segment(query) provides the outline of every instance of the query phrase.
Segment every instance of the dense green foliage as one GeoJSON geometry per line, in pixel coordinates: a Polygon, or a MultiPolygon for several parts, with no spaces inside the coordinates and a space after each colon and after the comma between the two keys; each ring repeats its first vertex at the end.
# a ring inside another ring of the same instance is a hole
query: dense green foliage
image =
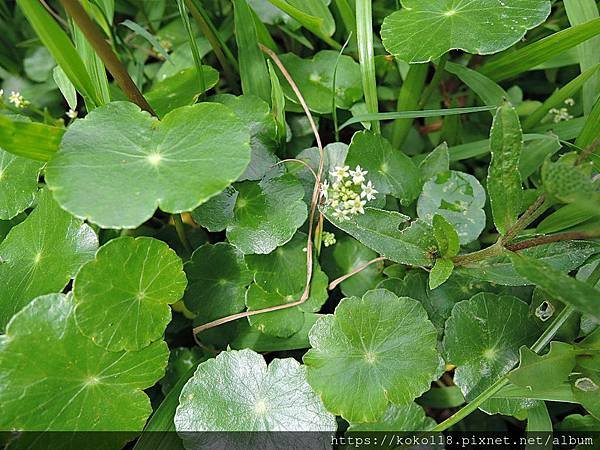
{"type": "MultiPolygon", "coordinates": [[[[340,434],[369,431],[600,431],[600,19],[596,0],[0,0],[0,431],[121,431],[96,437],[96,448],[119,449],[146,430],[179,432],[140,436],[135,448],[189,448],[220,443],[189,431],[320,431],[340,434]]],[[[43,448],[60,437],[5,433],[0,438],[19,448],[43,448]]],[[[81,436],[75,436],[55,448],[85,448],[81,436]]],[[[229,442],[232,448],[262,447],[259,441],[229,442]]]]}

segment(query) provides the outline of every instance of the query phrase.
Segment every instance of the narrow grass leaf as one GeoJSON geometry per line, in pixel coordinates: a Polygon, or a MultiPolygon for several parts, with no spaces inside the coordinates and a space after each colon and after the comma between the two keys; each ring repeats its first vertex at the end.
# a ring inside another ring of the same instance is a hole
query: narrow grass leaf
{"type": "Polygon", "coordinates": [[[135,22],[129,19],[120,23],[120,25],[124,26],[142,37],[152,45],[156,51],[168,61],[172,64],[174,64],[169,54],[160,43],[158,39],[144,28],[135,22]]]}
{"type": "Polygon", "coordinates": [[[504,53],[498,57],[491,60],[481,68],[479,72],[484,75],[495,81],[501,81],[510,78],[539,65],[560,54],[600,34],[600,18],[580,25],[563,30],[517,50],[504,53]]]}
{"type": "MultiPolygon", "coordinates": [[[[410,67],[401,88],[397,103],[397,112],[415,110],[419,105],[419,103],[429,68],[429,64],[414,64],[409,66],[410,67]]],[[[392,134],[391,139],[392,145],[396,148],[400,148],[405,141],[413,124],[413,118],[397,118],[392,127],[392,134]]]]}
{"type": "Polygon", "coordinates": [[[484,104],[492,106],[500,106],[504,100],[508,98],[506,91],[495,82],[478,72],[465,66],[448,61],[446,64],[446,70],[455,75],[470,88],[480,97],[484,104]]]}
{"type": "MultiPolygon", "coordinates": [[[[375,70],[374,52],[373,45],[372,10],[372,5],[371,0],[356,0],[357,35],[358,45],[358,51],[365,102],[369,113],[378,113],[378,103],[377,84],[375,70]]],[[[380,124],[378,120],[373,120],[371,129],[376,133],[380,133],[380,124]]]]}
{"type": "Polygon", "coordinates": [[[47,161],[51,159],[58,150],[63,135],[65,131],[63,128],[55,127],[39,123],[13,120],[4,115],[0,115],[0,140],[3,149],[10,153],[32,159],[42,161],[47,161]]]}

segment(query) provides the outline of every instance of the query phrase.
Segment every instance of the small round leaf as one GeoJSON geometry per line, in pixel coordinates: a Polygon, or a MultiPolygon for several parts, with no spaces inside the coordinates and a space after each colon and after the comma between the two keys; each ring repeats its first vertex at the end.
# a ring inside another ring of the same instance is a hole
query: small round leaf
{"type": "Polygon", "coordinates": [[[11,219],[32,205],[38,189],[38,177],[43,163],[8,153],[0,148],[0,220],[6,220],[11,219]]]}
{"type": "Polygon", "coordinates": [[[170,304],[174,303],[182,297],[187,283],[182,262],[176,254],[164,243],[155,239],[142,237],[136,239],[129,237],[122,237],[110,241],[98,250],[95,260],[91,261],[81,268],[74,282],[74,295],[76,302],[76,321],[81,331],[98,345],[111,351],[130,350],[138,350],[161,338],[167,325],[171,319],[170,304]]]}

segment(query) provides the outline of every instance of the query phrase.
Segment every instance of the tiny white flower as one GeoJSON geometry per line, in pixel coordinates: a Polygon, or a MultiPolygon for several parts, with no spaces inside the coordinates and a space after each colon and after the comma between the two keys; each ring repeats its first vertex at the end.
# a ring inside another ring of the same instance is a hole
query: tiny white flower
{"type": "Polygon", "coordinates": [[[355,170],[350,170],[350,175],[352,176],[352,180],[355,185],[359,185],[363,182],[365,181],[365,175],[369,172],[361,169],[360,165],[357,165],[355,170]]]}
{"type": "Polygon", "coordinates": [[[326,179],[325,181],[321,183],[320,192],[322,198],[326,200],[328,199],[329,183],[326,179]]]}
{"type": "Polygon", "coordinates": [[[356,198],[352,203],[350,210],[351,215],[352,214],[363,214],[365,213],[364,208],[366,201],[359,199],[361,198],[356,198]]]}
{"type": "Polygon", "coordinates": [[[378,192],[373,186],[371,181],[369,180],[365,186],[364,182],[361,186],[362,191],[361,194],[361,198],[366,198],[367,202],[375,199],[375,194],[379,193],[378,192]]]}
{"type": "Polygon", "coordinates": [[[570,106],[574,106],[575,104],[575,100],[572,98],[568,98],[563,102],[567,105],[570,106]]]}
{"type": "Polygon", "coordinates": [[[2,89],[0,89],[0,96],[1,98],[4,94],[4,90],[2,89]]]}
{"type": "Polygon", "coordinates": [[[72,109],[68,109],[70,110],[65,114],[71,119],[75,119],[78,115],[78,112],[72,109]]]}
{"type": "Polygon", "coordinates": [[[334,170],[329,173],[334,177],[339,181],[340,181],[349,176],[349,166],[336,166],[334,170]]]}
{"type": "Polygon", "coordinates": [[[15,107],[19,108],[27,106],[30,103],[18,92],[12,91],[9,97],[9,102],[13,104],[15,107]]]}

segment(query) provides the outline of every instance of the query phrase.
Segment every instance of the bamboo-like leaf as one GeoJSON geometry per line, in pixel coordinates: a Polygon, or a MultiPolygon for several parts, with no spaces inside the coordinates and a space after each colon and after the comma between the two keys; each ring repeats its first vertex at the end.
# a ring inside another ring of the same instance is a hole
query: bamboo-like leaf
{"type": "Polygon", "coordinates": [[[2,149],[10,153],[32,159],[42,161],[49,161],[57,151],[65,131],[63,128],[55,127],[39,123],[19,120],[14,120],[4,115],[0,115],[0,141],[2,149]]]}
{"type": "Polygon", "coordinates": [[[244,94],[253,94],[258,96],[269,103],[271,94],[270,79],[266,63],[265,58],[258,45],[258,38],[252,12],[246,0],[234,0],[235,35],[238,48],[238,55],[241,81],[244,94]]]}
{"type": "MultiPolygon", "coordinates": [[[[401,88],[397,103],[397,112],[413,110],[419,106],[419,103],[429,68],[429,64],[411,64],[401,88]]],[[[394,148],[400,148],[405,141],[412,126],[413,122],[413,118],[397,118],[393,124],[391,141],[394,148]]]]}
{"type": "Polygon", "coordinates": [[[446,63],[446,70],[455,75],[464,83],[476,93],[486,105],[494,106],[492,105],[500,106],[508,96],[505,90],[492,80],[478,72],[460,64],[449,62],[446,63]]]}
{"type": "MultiPolygon", "coordinates": [[[[595,19],[599,17],[598,7],[595,0],[564,0],[563,3],[571,25],[575,26],[595,19]]],[[[581,71],[584,72],[600,63],[600,37],[596,37],[577,46],[577,52],[581,71]]],[[[600,87],[600,75],[596,73],[584,84],[583,92],[584,113],[588,115],[593,106],[593,101],[600,87]]]]}
{"type": "Polygon", "coordinates": [[[521,176],[519,170],[519,165],[523,141],[522,133],[518,115],[515,109],[508,102],[498,109],[492,125],[490,137],[490,145],[492,157],[488,172],[487,185],[495,226],[502,235],[515,223],[521,210],[523,192],[521,176]]]}
{"type": "Polygon", "coordinates": [[[168,61],[172,64],[174,64],[169,54],[160,43],[157,38],[140,25],[133,21],[128,19],[120,23],[120,25],[124,26],[142,37],[152,45],[160,55],[164,57],[168,61]]]}
{"type": "Polygon", "coordinates": [[[82,60],[70,39],[63,30],[54,20],[44,8],[40,2],[28,0],[18,0],[18,4],[42,42],[47,48],[73,84],[80,93],[95,106],[101,105],[104,103],[102,98],[98,95],[87,70],[82,60]]]}
{"type": "MultiPolygon", "coordinates": [[[[600,97],[599,97],[585,122],[584,126],[575,143],[578,147],[583,148],[590,145],[600,138],[600,121],[600,97]]],[[[600,150],[596,149],[594,153],[596,155],[600,154],[600,150]]],[[[600,165],[595,161],[597,171],[600,165]]]]}
{"type": "Polygon", "coordinates": [[[563,30],[531,44],[512,52],[507,52],[498,57],[491,60],[480,69],[480,73],[495,81],[505,80],[539,65],[560,54],[600,34],[600,18],[580,25],[563,30]]]}
{"type": "Polygon", "coordinates": [[[355,116],[343,123],[340,127],[340,130],[350,125],[357,123],[378,120],[408,119],[432,117],[439,117],[473,113],[490,111],[497,108],[493,106],[483,106],[481,107],[453,108],[444,109],[413,111],[390,112],[373,114],[364,114],[355,116]]]}

